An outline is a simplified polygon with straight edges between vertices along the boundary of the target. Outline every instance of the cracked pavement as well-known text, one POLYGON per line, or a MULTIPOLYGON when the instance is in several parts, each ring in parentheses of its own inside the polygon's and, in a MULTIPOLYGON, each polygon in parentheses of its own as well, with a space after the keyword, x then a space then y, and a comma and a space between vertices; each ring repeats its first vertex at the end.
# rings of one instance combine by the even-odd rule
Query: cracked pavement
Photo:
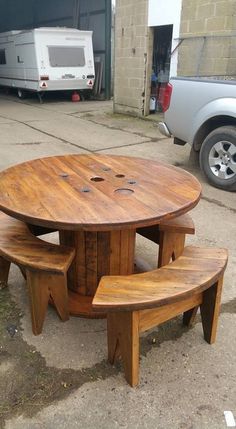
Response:
MULTIPOLYGON (((86 153, 97 152, 157 159, 179 166, 189 171, 199 179, 203 187, 202 199, 191 213, 196 226, 196 235, 187 238, 187 243, 196 245, 225 247, 229 249, 229 263, 226 271, 221 313, 216 344, 211 346, 204 342, 199 316, 192 329, 182 328, 180 317, 145 333, 141 340, 141 381, 138 388, 132 389, 126 384, 121 367, 110 367, 106 361, 106 324, 104 320, 89 320, 73 317, 66 323, 61 323, 53 309, 49 307, 42 335, 36 337, 32 336, 25 282, 17 267, 11 267, 8 290, 0 291, 0 427, 8 429, 120 428, 126 428, 221 429, 226 428, 224 410, 232 410, 236 419, 236 328, 236 295, 235 291, 236 265, 236 224, 235 220, 236 204, 235 193, 229 193, 212 187, 207 183, 198 166, 189 159, 190 146, 174 146, 171 139, 164 138, 159 132, 155 121, 143 120, 121 115, 112 115, 112 102, 87 101, 75 103, 51 96, 41 106, 34 96, 22 102, 13 94, 7 95, 0 91, 0 169, 34 158, 71 153, 86 153), (12 338, 7 331, 7 326, 16 326, 17 332, 12 338)), ((138 236, 137 243, 137 256, 147 261, 151 268, 155 266, 157 249, 155 245, 138 236)), ((54 233, 46 238, 54 242, 57 238, 54 233)))

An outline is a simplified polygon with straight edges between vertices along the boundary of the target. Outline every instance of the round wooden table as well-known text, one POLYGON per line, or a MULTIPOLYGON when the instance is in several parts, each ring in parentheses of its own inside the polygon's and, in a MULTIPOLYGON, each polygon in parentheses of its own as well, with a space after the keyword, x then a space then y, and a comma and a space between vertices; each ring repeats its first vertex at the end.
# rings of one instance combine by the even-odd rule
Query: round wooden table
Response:
POLYGON ((169 219, 185 213, 192 209, 200 201, 201 185, 195 177, 183 170, 160 162, 131 157, 100 155, 75 155, 57 156, 35 160, 16 165, 0 173, 0 209, 11 216, 30 224, 59 230, 60 242, 76 248, 76 258, 68 274, 69 302, 70 314, 97 317, 91 309, 91 303, 101 276, 106 275, 125 275, 133 272, 136 228, 158 224, 165 219, 169 219))

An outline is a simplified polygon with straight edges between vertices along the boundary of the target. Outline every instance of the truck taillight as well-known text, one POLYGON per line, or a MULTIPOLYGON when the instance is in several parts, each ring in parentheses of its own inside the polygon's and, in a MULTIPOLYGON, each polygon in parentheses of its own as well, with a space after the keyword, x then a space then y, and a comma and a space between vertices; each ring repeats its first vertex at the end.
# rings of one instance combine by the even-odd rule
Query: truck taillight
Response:
POLYGON ((167 111, 169 107, 171 98, 172 90, 172 86, 169 82, 166 86, 163 98, 162 105, 163 112, 167 111))

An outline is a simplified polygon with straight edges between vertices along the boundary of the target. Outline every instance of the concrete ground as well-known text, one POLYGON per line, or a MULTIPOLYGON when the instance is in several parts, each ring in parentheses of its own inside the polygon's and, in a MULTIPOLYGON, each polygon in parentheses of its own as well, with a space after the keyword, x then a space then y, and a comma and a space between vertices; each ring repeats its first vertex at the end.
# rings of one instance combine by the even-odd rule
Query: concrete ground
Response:
MULTIPOLYGON (((199 179, 203 187, 202 199, 192 213, 196 228, 196 235, 187 238, 187 242, 202 246, 225 247, 229 249, 229 262, 225 277, 222 309, 219 322, 217 343, 211 346, 204 342, 199 315, 193 329, 183 329, 180 317, 144 334, 141 339, 140 386, 134 389, 130 388, 125 381, 121 367, 110 367, 106 360, 106 324, 104 320, 88 320, 72 317, 65 323, 61 323, 53 309, 49 307, 42 336, 32 336, 29 312, 24 280, 17 267, 11 266, 9 288, 0 291, 0 427, 8 429, 123 428, 223 429, 227 427, 223 411, 232 411, 236 419, 236 313, 236 292, 235 288, 236 266, 236 223, 235 219, 236 207, 235 194, 222 191, 210 186, 199 170, 198 165, 189 160, 190 146, 177 147, 158 132, 156 123, 112 114, 112 103, 91 101, 76 103, 51 97, 41 106, 35 98, 19 102, 14 94, 6 95, 0 92, 0 169, 34 158, 67 153, 101 153, 118 154, 162 160, 190 171, 199 179)), ((150 266, 155 266, 156 246, 140 238, 137 243, 137 255, 147 260, 150 266)), ((56 240, 54 234, 47 239, 56 240)))

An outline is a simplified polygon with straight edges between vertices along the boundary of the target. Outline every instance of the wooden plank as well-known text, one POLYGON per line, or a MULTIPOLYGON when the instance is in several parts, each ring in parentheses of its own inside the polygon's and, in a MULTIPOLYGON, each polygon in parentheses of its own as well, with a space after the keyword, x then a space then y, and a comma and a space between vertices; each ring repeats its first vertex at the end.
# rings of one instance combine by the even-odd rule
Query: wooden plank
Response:
MULTIPOLYGON (((77 269, 76 269, 78 258, 76 254, 75 257, 70 266, 67 272, 68 286, 71 289, 76 291, 78 289, 77 274, 77 269)), ((72 248, 77 249, 76 242, 76 235, 71 231, 59 231, 59 241, 61 245, 65 246, 69 246, 72 248)))
POLYGON ((191 297, 183 300, 177 303, 169 304, 159 308, 153 309, 143 310, 139 312, 139 318, 140 322, 139 327, 140 332, 143 332, 166 321, 167 321, 190 309, 190 308, 199 306, 202 302, 202 294, 198 294, 191 297))
POLYGON ((137 229, 137 233, 154 242, 159 244, 159 231, 168 232, 178 233, 183 234, 195 234, 195 227, 192 219, 189 214, 184 214, 184 215, 176 217, 172 219, 168 219, 163 221, 156 225, 151 226, 137 229))
MULTIPOLYGON (((46 281, 50 282, 49 283, 50 296, 53 302, 58 314, 63 322, 69 320, 68 299, 67 283, 67 279, 65 274, 60 274, 62 275, 54 275, 49 278, 49 280, 46 276, 46 281)), ((45 280, 45 275, 44 277, 44 282, 45 280)))
POLYGON ((51 297, 59 315, 62 320, 65 321, 69 319, 67 290, 66 283, 66 279, 65 275, 61 274, 50 274, 42 272, 33 272, 26 269, 27 283, 29 294, 31 311, 32 329, 34 335, 39 335, 42 331, 44 321, 50 297, 51 297))
POLYGON ((102 276, 107 275, 109 275, 110 271, 110 258, 111 254, 110 239, 110 232, 98 232, 97 237, 97 282, 99 282, 102 276))
POLYGON ((98 283, 97 260, 97 233, 91 232, 86 232, 85 237, 86 259, 86 295, 92 296, 95 294, 97 287, 98 283))
POLYGON ((224 249, 219 249, 214 253, 214 249, 209 249, 209 253, 204 248, 201 256, 197 257, 200 252, 198 248, 190 246, 185 249, 182 256, 172 263, 159 269, 146 273, 130 275, 131 276, 108 276, 101 279, 96 295, 93 301, 93 308, 97 311, 137 310, 158 307, 184 300, 207 289, 212 282, 216 281, 224 271, 227 263, 227 251, 224 249), (209 255, 205 259, 204 255, 209 255))
POLYGON ((117 349, 118 343, 124 367, 125 375, 126 379, 131 386, 136 386, 139 381, 139 317, 138 312, 122 312, 112 315, 113 316, 108 315, 108 354, 110 362, 114 362, 114 358, 118 355, 117 349), (113 338, 113 332, 115 336, 113 340, 113 338))
POLYGON ((42 331, 43 325, 45 318, 46 312, 48 305, 50 294, 50 281, 52 280, 52 276, 45 276, 45 274, 41 272, 37 273, 32 272, 27 270, 26 275, 27 273, 27 284, 29 292, 30 303, 31 311, 32 330, 35 335, 39 335, 42 331))
POLYGON ((195 206, 199 200, 201 191, 200 183, 192 175, 185 171, 156 161, 130 157, 95 154, 87 155, 71 155, 57 156, 33 160, 14 166, 0 173, 0 209, 17 218, 33 225, 62 230, 89 230, 100 231, 118 229, 125 229, 152 225, 185 213, 195 206))
POLYGON ((0 252, 1 256, 19 265, 21 265, 27 268, 41 270, 51 272, 66 272, 74 257, 74 250, 66 246, 61 246, 44 241, 36 237, 31 233, 26 225, 22 222, 8 216, 3 213, 0 213, 0 226, 1 230, 0 239, 0 252))
POLYGON ((74 233, 75 237, 76 235, 75 248, 76 252, 75 261, 75 277, 73 281, 73 285, 72 290, 73 290, 80 294, 85 295, 86 295, 87 289, 87 279, 86 256, 86 233, 82 231, 79 231, 74 233))
POLYGON ((119 275, 120 273, 120 262, 121 248, 120 244, 121 236, 121 232, 119 231, 112 231, 110 234, 110 246, 111 250, 110 261, 110 275, 119 275))
POLYGON ((223 281, 223 276, 214 284, 214 286, 208 289, 203 292, 203 301, 200 307, 201 313, 204 336, 205 340, 210 344, 214 343, 216 338, 216 333, 219 313, 220 311, 221 298, 223 281))
POLYGON ((122 232, 121 230, 120 250, 120 271, 119 269, 120 274, 125 275, 132 273, 132 270, 130 270, 130 266, 129 257, 130 251, 129 247, 130 243, 130 231, 128 230, 123 230, 122 232))
POLYGON ((136 232, 133 228, 132 230, 129 230, 128 247, 128 251, 127 270, 128 270, 127 272, 128 274, 132 274, 134 271, 134 266, 135 248, 136 232))
POLYGON ((175 260, 176 259, 183 253, 185 241, 185 234, 177 232, 161 231, 159 233, 159 244, 158 263, 158 267, 161 267, 166 265, 172 260, 170 259, 175 260))
POLYGON ((189 309, 191 310, 184 311, 183 318, 183 324, 186 326, 191 326, 193 323, 196 317, 197 311, 198 311, 198 307, 196 305, 196 307, 189 309))
POLYGON ((185 234, 195 234, 195 227, 192 219, 190 215, 186 213, 180 216, 167 220, 164 221, 159 224, 159 230, 162 231, 177 232, 185 234))

